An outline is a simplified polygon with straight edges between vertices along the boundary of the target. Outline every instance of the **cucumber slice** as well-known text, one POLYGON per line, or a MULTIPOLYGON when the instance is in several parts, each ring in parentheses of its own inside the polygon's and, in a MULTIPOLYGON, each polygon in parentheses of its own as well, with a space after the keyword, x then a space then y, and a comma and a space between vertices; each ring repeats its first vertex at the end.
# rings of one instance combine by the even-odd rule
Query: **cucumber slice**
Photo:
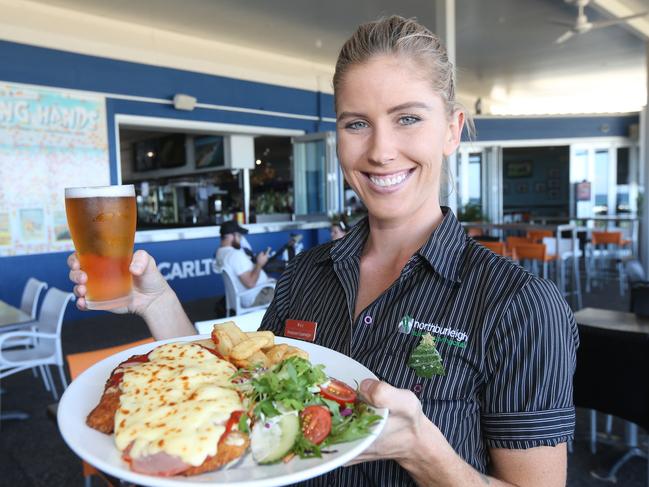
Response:
POLYGON ((252 430, 251 437, 251 448, 254 460, 258 463, 263 464, 273 463, 282 459, 285 455, 289 453, 297 438, 300 430, 300 423, 297 414, 293 413, 289 413, 276 418, 272 418, 265 423, 257 422, 252 430))

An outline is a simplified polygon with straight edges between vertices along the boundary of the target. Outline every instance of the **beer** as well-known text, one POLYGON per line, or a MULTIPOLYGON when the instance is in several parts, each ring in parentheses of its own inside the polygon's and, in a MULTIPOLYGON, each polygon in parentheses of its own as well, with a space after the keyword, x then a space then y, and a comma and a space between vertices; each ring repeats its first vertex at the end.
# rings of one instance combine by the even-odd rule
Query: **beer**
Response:
POLYGON ((79 260, 81 269, 88 275, 86 300, 88 309, 110 309, 127 305, 131 295, 132 280, 129 268, 132 257, 137 215, 134 185, 130 185, 77 188, 65 188, 67 221, 79 260))

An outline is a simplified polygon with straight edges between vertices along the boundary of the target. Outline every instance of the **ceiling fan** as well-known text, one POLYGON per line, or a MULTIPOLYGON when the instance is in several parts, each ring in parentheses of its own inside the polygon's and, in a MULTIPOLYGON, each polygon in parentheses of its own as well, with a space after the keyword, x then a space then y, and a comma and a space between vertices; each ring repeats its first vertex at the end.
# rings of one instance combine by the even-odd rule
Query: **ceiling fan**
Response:
POLYGON ((571 22, 562 20, 548 20, 552 23, 570 28, 554 41, 557 45, 565 42, 569 39, 578 34, 583 34, 592 30, 620 24, 632 19, 642 17, 649 12, 640 13, 618 18, 616 19, 590 22, 584 12, 585 7, 590 3, 590 0, 564 0, 568 3, 576 5, 578 9, 578 15, 575 21, 571 22))

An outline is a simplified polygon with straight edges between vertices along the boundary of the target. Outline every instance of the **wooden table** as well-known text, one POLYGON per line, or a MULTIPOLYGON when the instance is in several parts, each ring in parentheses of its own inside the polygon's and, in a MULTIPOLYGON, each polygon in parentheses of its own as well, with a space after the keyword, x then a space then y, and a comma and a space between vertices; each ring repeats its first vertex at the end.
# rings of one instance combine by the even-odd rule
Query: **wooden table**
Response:
POLYGON ((575 318, 579 326, 587 326, 611 330, 641 333, 649 334, 649 318, 638 317, 634 313, 587 307, 580 310, 574 313, 575 318))
POLYGON ((0 301, 0 327, 4 327, 14 325, 19 325, 23 323, 33 321, 30 315, 17 308, 16 308, 1 300, 0 301))

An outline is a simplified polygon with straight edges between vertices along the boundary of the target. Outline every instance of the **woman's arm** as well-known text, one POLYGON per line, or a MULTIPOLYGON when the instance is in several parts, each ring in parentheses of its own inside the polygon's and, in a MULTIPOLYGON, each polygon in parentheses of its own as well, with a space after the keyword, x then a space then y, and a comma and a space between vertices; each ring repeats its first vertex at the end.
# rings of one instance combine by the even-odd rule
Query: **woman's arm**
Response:
POLYGON ((423 414, 419 400, 411 391, 395 388, 384 382, 365 380, 361 385, 361 392, 365 400, 377 407, 387 407, 390 411, 388 422, 380 437, 360 456, 355 459, 354 463, 384 459, 392 459, 398 462, 420 486, 450 487, 455 486, 514 486, 519 487, 538 486, 549 487, 566 485, 566 454, 565 443, 555 447, 541 447, 524 450, 490 449, 492 476, 483 475, 458 456, 436 426, 423 414))

